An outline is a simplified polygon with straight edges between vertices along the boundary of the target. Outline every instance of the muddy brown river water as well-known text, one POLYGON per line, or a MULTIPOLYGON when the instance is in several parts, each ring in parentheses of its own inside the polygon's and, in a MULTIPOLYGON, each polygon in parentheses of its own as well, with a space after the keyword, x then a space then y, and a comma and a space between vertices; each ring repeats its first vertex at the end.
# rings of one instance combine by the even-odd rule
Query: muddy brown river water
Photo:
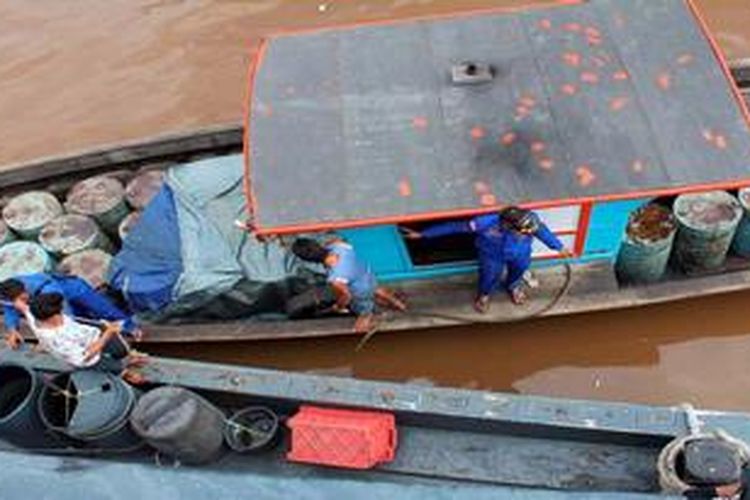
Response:
MULTIPOLYGON (((246 67, 261 35, 279 30, 506 5, 511 6, 542 2, 483 0, 156 0, 3 0, 0 4, 0 168, 13 162, 172 131, 187 130, 208 124, 239 123, 246 67)), ((670 404, 687 401, 716 408, 750 410, 750 321, 744 317, 750 303, 750 293, 721 296, 654 307, 510 325, 377 335, 363 352, 354 353, 356 339, 226 345, 161 347, 159 353, 210 360, 392 380, 412 380, 424 383, 552 395, 670 404)), ((750 57, 750 2, 746 0, 699 0, 707 20, 729 58, 750 57)))

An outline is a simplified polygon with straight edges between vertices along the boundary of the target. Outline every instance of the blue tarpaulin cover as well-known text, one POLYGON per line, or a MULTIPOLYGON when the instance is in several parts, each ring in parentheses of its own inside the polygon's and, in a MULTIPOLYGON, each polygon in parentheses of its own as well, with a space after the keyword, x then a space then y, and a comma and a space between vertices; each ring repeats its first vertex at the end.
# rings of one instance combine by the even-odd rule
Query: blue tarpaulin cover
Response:
POLYGON ((275 242, 260 242, 234 224, 245 212, 245 200, 242 190, 242 164, 240 154, 182 164, 167 171, 165 185, 145 210, 139 221, 123 243, 123 248, 115 257, 110 268, 110 283, 124 293, 132 308, 138 312, 167 310, 174 314, 193 311, 231 289, 242 280, 257 285, 258 298, 266 285, 279 284, 295 274, 297 265, 290 253, 275 242))

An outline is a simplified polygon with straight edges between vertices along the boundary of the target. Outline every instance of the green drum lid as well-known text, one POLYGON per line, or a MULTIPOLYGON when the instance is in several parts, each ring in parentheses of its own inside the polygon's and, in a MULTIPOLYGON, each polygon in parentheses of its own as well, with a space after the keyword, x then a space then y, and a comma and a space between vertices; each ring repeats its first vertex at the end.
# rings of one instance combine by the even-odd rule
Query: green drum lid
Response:
POLYGON ((121 223, 118 231, 120 239, 124 240, 137 223, 142 213, 137 211, 129 214, 121 223))
POLYGON ((99 249, 91 249, 79 252, 69 256, 62 260, 58 267, 58 271, 64 274, 77 276, 85 280, 94 288, 99 288, 107 283, 107 273, 112 259, 111 255, 99 249))
POLYGON ((7 244, 0 248, 0 281, 11 278, 18 275, 45 272, 49 270, 51 263, 50 255, 45 251, 41 245, 32 242, 24 241, 20 241, 7 244))
POLYGON ((76 252, 94 247, 102 237, 99 228, 94 220, 85 216, 73 214, 68 214, 57 218, 44 226, 39 237, 40 242, 48 252, 63 255, 70 255, 76 252))
POLYGON ((732 229, 742 216, 742 209, 738 200, 725 191, 713 191, 711 192, 697 193, 680 195, 675 201, 674 212, 680 223, 686 227, 699 231, 713 231, 723 229, 732 229))
POLYGON ((71 212, 84 215, 97 215, 106 213, 116 208, 123 203, 125 190, 121 182, 113 177, 103 176, 98 176, 81 181, 74 186, 67 195, 66 208, 71 212))
POLYGON ((3 210, 2 215, 4 221, 10 228, 21 233, 38 230, 43 226, 63 213, 63 209, 61 205, 55 197, 49 193, 42 191, 32 191, 20 195, 13 198, 3 210))
POLYGON ((126 190, 126 198, 131 207, 137 210, 145 208, 151 200, 158 192, 162 187, 164 180, 164 172, 157 170, 152 170, 140 174, 128 183, 126 190))

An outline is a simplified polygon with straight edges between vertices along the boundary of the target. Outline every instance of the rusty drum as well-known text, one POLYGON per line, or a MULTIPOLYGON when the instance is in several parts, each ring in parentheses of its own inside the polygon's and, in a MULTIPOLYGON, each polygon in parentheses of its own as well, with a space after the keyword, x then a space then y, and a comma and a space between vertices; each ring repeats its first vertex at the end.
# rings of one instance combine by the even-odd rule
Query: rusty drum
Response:
POLYGON ((138 210, 142 210, 148 205, 151 200, 158 192, 161 188, 164 182, 164 172, 157 170, 152 170, 141 173, 131 180, 126 187, 126 200, 133 209, 138 210))
POLYGON ((57 199, 52 195, 44 191, 30 191, 13 198, 2 211, 2 217, 7 226, 23 239, 36 240, 43 227, 49 222, 63 213, 63 208, 57 199))
POLYGON ((18 275, 46 272, 50 271, 53 266, 53 260, 50 255, 46 252, 42 246, 36 243, 27 241, 18 241, 7 244, 0 248, 0 282, 18 275))
POLYGON ((83 279, 95 288, 99 288, 107 283, 107 274, 112 257, 110 254, 100 249, 89 249, 71 255, 62 260, 57 269, 60 273, 77 276, 83 279))
POLYGON ((113 177, 103 176, 97 176, 82 181, 73 186, 67 196, 65 205, 68 211, 72 213, 93 217, 102 229, 109 234, 116 235, 120 222, 127 216, 129 212, 125 199, 125 190, 121 182, 113 177))
POLYGON ((110 242, 92 218, 86 216, 74 214, 68 214, 59 217, 47 224, 42 230, 39 237, 39 242, 52 255, 62 258, 81 251, 96 248, 111 251, 112 247, 110 242))

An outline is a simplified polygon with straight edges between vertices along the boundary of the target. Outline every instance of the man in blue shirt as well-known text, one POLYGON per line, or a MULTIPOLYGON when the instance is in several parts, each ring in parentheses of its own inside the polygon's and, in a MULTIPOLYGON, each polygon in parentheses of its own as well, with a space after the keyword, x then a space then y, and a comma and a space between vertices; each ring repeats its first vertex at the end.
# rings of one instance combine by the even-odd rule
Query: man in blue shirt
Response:
POLYGON ((470 233, 476 235, 475 241, 479 262, 479 274, 478 293, 474 308, 481 313, 486 313, 489 307, 490 296, 502 286, 508 292, 514 304, 523 304, 527 298, 522 286, 522 277, 531 265, 532 244, 534 236, 551 249, 559 251, 564 257, 572 255, 534 212, 516 207, 508 207, 498 213, 479 216, 469 220, 450 222, 434 225, 420 232, 407 229, 403 229, 405 237, 414 239, 421 238, 435 238, 455 234, 470 233))
POLYGON ((351 245, 339 238, 322 245, 313 239, 299 238, 293 243, 292 252, 299 258, 306 261, 321 264, 327 269, 327 280, 333 289, 336 299, 334 310, 341 311, 349 310, 358 317, 354 328, 357 333, 367 333, 375 327, 375 307, 376 303, 402 311, 406 309, 405 304, 390 291, 378 286, 376 278, 367 265, 360 261, 351 245))
POLYGON ((123 332, 127 333, 137 339, 141 337, 141 332, 133 318, 119 309, 106 298, 97 292, 85 281, 77 277, 43 273, 16 276, 0 283, 0 299, 4 302, 3 307, 4 321, 6 332, 6 343, 11 347, 16 348, 23 341, 19 331, 20 319, 29 305, 31 298, 42 293, 58 293, 64 297, 64 313, 69 316, 122 322, 123 332))

